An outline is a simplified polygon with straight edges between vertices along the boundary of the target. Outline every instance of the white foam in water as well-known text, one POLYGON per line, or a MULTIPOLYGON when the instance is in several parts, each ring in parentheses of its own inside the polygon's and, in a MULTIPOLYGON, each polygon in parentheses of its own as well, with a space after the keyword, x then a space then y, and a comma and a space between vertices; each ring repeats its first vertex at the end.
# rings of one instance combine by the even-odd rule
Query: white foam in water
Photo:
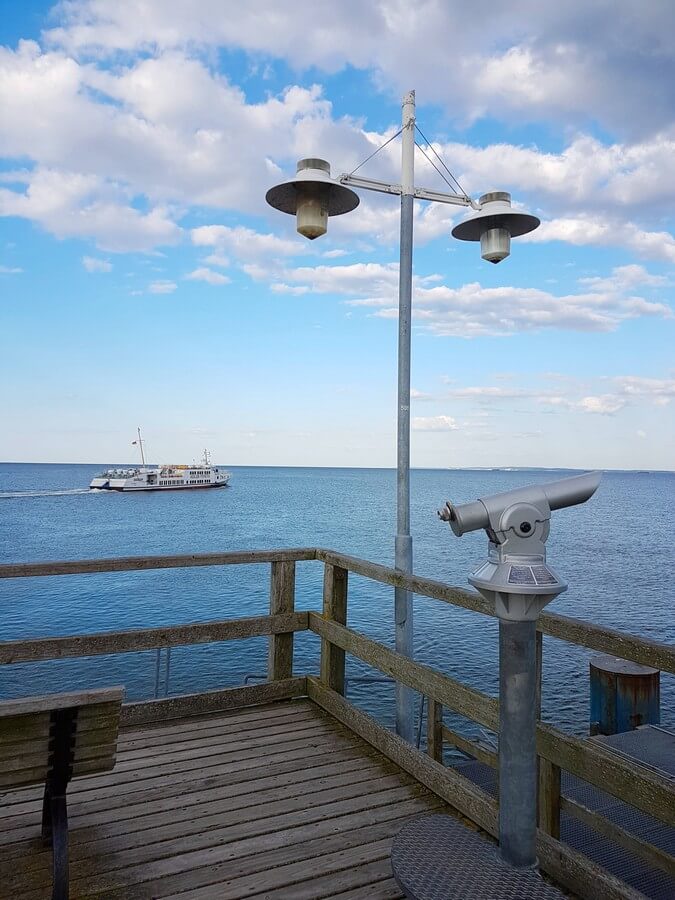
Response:
POLYGON ((32 491, 0 492, 0 499, 16 499, 68 495, 104 493, 104 491, 98 489, 82 488, 76 489, 56 490, 32 491))

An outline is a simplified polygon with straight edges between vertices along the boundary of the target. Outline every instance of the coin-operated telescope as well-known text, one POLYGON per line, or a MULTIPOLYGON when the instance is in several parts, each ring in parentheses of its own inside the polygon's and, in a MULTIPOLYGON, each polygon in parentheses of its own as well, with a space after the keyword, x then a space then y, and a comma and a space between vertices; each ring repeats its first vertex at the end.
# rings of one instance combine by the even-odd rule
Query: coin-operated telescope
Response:
POLYGON ((537 785, 536 747, 536 621, 541 609, 568 587, 547 564, 545 544, 549 534, 552 511, 586 502, 596 492, 602 473, 594 472, 541 485, 530 485, 461 505, 449 503, 438 513, 441 519, 448 522, 456 536, 480 529, 485 530, 489 539, 487 560, 481 562, 468 579, 494 606, 499 622, 500 713, 499 728, 499 827, 500 855, 517 869, 536 866, 536 807, 537 785))
POLYGON ((456 536, 480 529, 485 530, 489 539, 488 558, 473 571, 468 579, 486 598, 495 603, 495 612, 501 619, 520 621, 536 619, 542 608, 568 587, 547 564, 545 543, 549 535, 551 514, 555 510, 583 503, 593 495, 602 477, 598 471, 541 485, 531 485, 483 498, 467 504, 455 505, 448 501, 439 514, 441 519, 448 522, 456 536))

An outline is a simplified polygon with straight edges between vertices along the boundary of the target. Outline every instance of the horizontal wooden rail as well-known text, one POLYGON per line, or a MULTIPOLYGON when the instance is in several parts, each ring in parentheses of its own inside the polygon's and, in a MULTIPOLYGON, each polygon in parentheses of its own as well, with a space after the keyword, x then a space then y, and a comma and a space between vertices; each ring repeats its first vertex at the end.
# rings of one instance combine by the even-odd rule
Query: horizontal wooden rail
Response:
MULTIPOLYGON (((0 578, 51 576, 209 566, 319 560, 384 584, 406 588, 413 593, 486 615, 495 616, 494 607, 477 593, 448 585, 429 578, 401 573, 389 567, 327 549, 311 548, 283 549, 161 556, 150 556, 0 565, 0 578)), ((538 631, 555 638, 675 674, 675 646, 608 628, 574 618, 544 612, 538 619, 538 631)))
POLYGON ((430 667, 414 661, 351 629, 333 622, 314 612, 309 612, 309 629, 326 640, 411 688, 431 698, 445 707, 469 718, 493 730, 498 727, 498 701, 445 675, 430 667))
MULTIPOLYGON (((457 810, 495 837, 498 832, 498 806, 494 799, 458 773, 423 754, 348 702, 343 696, 327 688, 315 677, 307 676, 307 691, 310 698, 457 810)), ((577 851, 539 831, 537 849, 541 867, 558 882, 588 900, 644 900, 644 896, 577 851)))
POLYGON ((537 750, 538 754, 568 772, 671 826, 675 826, 675 782, 670 778, 642 765, 638 762, 615 753, 596 742, 582 739, 568 735, 546 724, 539 722, 537 728, 537 750))
POLYGON ((60 637, 51 637, 0 642, 0 665, 73 657, 81 657, 143 651, 169 647, 208 643, 307 630, 308 626, 308 614, 304 612, 188 624, 184 625, 60 637))
MULTIPOLYGON (((612 795, 671 825, 675 825, 675 788, 671 780, 633 761, 624 759, 597 743, 570 736, 546 724, 539 723, 537 727, 537 750, 540 756, 612 795)), ((464 685, 429 667, 409 659, 351 629, 328 620, 316 613, 309 612, 309 628, 322 638, 442 705, 493 730, 498 731, 499 704, 496 699, 464 685)))
POLYGON ((315 548, 299 548, 295 549, 262 550, 196 554, 126 557, 0 565, 0 578, 52 576, 109 572, 133 571, 172 568, 267 563, 279 561, 293 561, 314 560, 316 556, 315 548))
POLYGON ((597 812, 577 802, 563 796, 561 796, 561 808, 610 840, 656 867, 668 873, 671 877, 675 877, 675 858, 659 848, 645 841, 616 824, 597 812))
MULTIPOLYGON (((538 619, 538 630, 545 634, 575 644, 675 674, 675 646, 589 623, 579 619, 543 612, 538 619)), ((472 611, 495 617, 494 606, 477 593, 450 586, 432 579, 403 573, 382 565, 325 549, 316 548, 316 558, 332 565, 341 567, 375 581, 397 587, 405 588, 416 594, 441 601, 472 611)))
POLYGON ((457 748, 465 754, 472 756, 477 760, 495 770, 498 766, 498 754, 489 748, 473 740, 471 740, 443 725, 442 732, 444 741, 457 748))

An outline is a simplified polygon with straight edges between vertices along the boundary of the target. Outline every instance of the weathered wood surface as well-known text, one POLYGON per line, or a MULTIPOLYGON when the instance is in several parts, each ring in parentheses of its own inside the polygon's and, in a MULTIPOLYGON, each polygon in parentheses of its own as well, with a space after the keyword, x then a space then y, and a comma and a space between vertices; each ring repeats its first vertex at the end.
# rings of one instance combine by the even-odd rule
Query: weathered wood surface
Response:
POLYGON ((102 655, 127 652, 138 652, 161 648, 208 643, 307 630, 307 613, 288 612, 280 615, 253 617, 182 625, 91 634, 0 642, 0 664, 20 663, 48 659, 102 655))
POLYGON ((286 560, 292 561, 315 560, 316 552, 314 548, 284 549, 258 550, 217 553, 120 557, 84 560, 53 561, 34 563, 6 564, 0 565, 0 578, 36 577, 59 575, 88 574, 106 572, 133 571, 171 568, 267 563, 286 560))
MULTIPOLYGON (((332 896, 380 898, 401 897, 392 880, 389 859, 391 840, 408 818, 444 808, 441 800, 306 699, 122 731, 117 773, 74 782, 70 793, 71 899, 103 895, 109 900, 137 900, 162 896, 237 898, 260 895, 298 899, 332 896), (191 768, 176 776, 169 761, 192 742, 191 768), (291 738, 309 723, 314 732, 289 752, 283 734, 291 738), (244 755, 238 750, 244 735, 256 733, 256 748, 244 755), (199 750, 210 751, 214 739, 222 745, 219 757, 203 756, 199 750)), ((48 894, 51 875, 49 853, 39 842, 40 794, 34 788, 7 794, 0 806, 0 892, 17 900, 36 900, 48 894)))
MULTIPOLYGON (((347 619, 348 576, 347 570, 327 563, 324 567, 323 596, 323 613, 324 617, 341 625, 346 625, 347 619)), ((334 644, 322 638, 321 643, 321 679, 327 687, 341 694, 345 693, 345 651, 334 644)))
MULTIPOLYGON (((23 716, 52 710, 103 704, 121 704, 125 690, 121 687, 113 687, 88 690, 77 692, 48 694, 0 701, 0 728, 2 718, 9 717, 23 716)), ((97 714, 90 711, 90 715, 97 714)), ((107 709, 100 712, 108 712, 107 709)))
MULTIPOLYGON (((496 836, 498 832, 498 808, 495 800, 459 774, 433 761, 378 724, 370 717, 358 710, 339 695, 325 688, 318 679, 308 675, 307 682, 309 697, 339 719, 388 757, 414 776, 419 781, 490 834, 496 836)), ((644 896, 581 854, 540 831, 538 835, 537 850, 542 869, 559 883, 586 900, 644 900, 644 896)))
POLYGON ((442 705, 432 698, 428 696, 427 701, 427 752, 431 759, 439 763, 443 763, 443 741, 444 737, 443 718, 443 709, 442 705))
POLYGON ((476 741, 469 739, 444 725, 443 728, 443 738, 450 746, 454 746, 464 753, 472 757, 493 769, 498 768, 498 757, 497 753, 484 746, 476 741))
POLYGON ((497 804, 491 797, 454 771, 434 761, 357 709, 340 695, 324 687, 318 679, 308 675, 307 683, 308 694, 311 699, 431 790, 494 836, 497 832, 497 804))
MULTIPOLYGON (((270 614, 272 618, 279 616, 294 614, 295 597, 295 561, 274 561, 271 566, 270 591, 270 614)), ((276 631, 272 633, 269 641, 268 662, 268 680, 280 680, 292 677, 293 663, 293 628, 286 631, 276 631)))
POLYGON ((252 705, 269 703, 273 701, 301 697, 306 695, 306 684, 304 676, 279 681, 172 697, 161 699, 123 704, 121 720, 124 725, 140 724, 161 721, 168 719, 201 715, 252 705))
POLYGON ((346 627, 330 621, 315 613, 309 613, 309 628, 332 643, 400 682, 432 698, 445 707, 468 717, 493 730, 498 726, 498 703, 495 699, 462 684, 430 667, 414 661, 346 627))
MULTIPOLYGON (((675 674, 675 646, 607 628, 577 619, 544 612, 538 619, 538 630, 545 634, 595 650, 657 668, 675 674)), ((435 599, 469 610, 491 616, 495 616, 494 606, 475 592, 453 587, 429 578, 401 573, 382 565, 325 549, 316 548, 316 558, 333 565, 339 566, 379 582, 407 589, 414 593, 435 599)))
POLYGON ((545 758, 539 757, 539 791, 538 802, 539 828, 556 839, 560 838, 561 785, 561 771, 559 767, 545 758))

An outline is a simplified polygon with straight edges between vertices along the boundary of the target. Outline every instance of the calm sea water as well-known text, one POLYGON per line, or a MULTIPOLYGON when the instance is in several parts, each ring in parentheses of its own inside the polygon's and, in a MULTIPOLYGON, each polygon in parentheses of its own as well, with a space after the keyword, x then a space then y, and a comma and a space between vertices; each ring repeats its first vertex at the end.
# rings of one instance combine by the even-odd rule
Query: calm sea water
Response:
MULTIPOLYGON (((233 467, 231 487, 219 490, 126 494, 87 491, 85 487, 102 466, 0 464, 0 562, 12 562, 321 545, 391 565, 395 524, 395 473, 390 470, 233 467)), ((595 497, 586 505, 554 514, 548 559, 571 585, 548 609, 663 641, 675 642, 675 553, 671 531, 675 501, 675 473, 611 473, 607 473, 595 497)), ((0 639, 72 634, 266 614, 268 610, 269 566, 224 567, 9 580, 0 581, 0 639)), ((464 587, 471 567, 485 554, 486 542, 482 533, 456 538, 434 513, 448 497, 460 502, 527 483, 545 481, 573 473, 542 471, 417 470, 412 473, 412 523, 416 573, 464 587)), ((497 695, 497 622, 426 598, 415 597, 415 649, 417 658, 489 693, 497 695)), ((0 697, 95 685, 124 684, 130 700, 154 695, 156 653, 152 652, 8 666, 0 669, 0 697)), ((265 638, 172 650, 169 694, 241 684, 246 676, 266 671, 265 638)), ((544 644, 544 719, 581 734, 588 725, 588 651, 546 637, 544 644)), ((350 575, 349 624, 370 636, 393 645, 393 589, 350 575)), ((389 724, 393 719, 393 685, 362 680, 378 674, 353 659, 348 662, 349 698, 389 724)), ((297 607, 320 610, 322 573, 319 562, 298 563, 297 607)), ((296 672, 318 671, 318 639, 303 633, 296 637, 296 672)), ((662 676, 662 722, 675 726, 675 678, 662 676)))

